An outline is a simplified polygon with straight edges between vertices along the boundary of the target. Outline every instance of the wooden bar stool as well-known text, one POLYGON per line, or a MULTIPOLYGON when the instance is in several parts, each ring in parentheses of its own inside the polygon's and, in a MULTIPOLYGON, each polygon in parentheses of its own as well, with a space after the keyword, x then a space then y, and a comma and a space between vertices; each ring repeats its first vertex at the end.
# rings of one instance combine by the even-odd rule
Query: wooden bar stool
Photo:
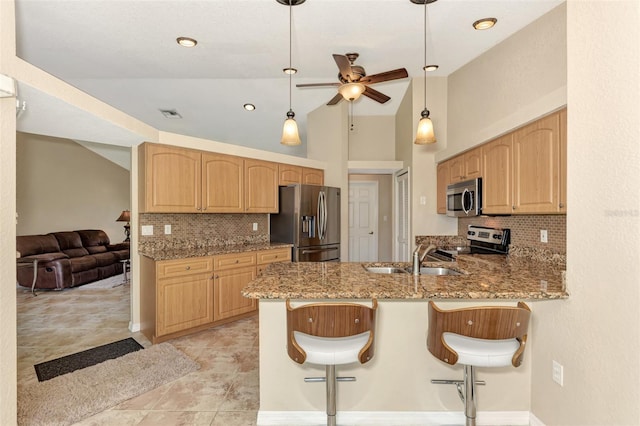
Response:
POLYGON ((304 378, 308 382, 326 381, 326 403, 327 425, 336 426, 336 381, 355 381, 354 377, 336 377, 335 366, 357 362, 363 364, 372 359, 374 352, 375 316, 378 302, 373 298, 371 307, 354 303, 312 303, 293 308, 287 298, 287 350, 291 359, 299 364, 308 363, 324 365, 326 370, 326 378, 304 378))
POLYGON ((476 385, 485 383, 475 381, 475 367, 502 367, 510 365, 517 367, 521 365, 527 338, 527 331, 531 311, 525 303, 519 301, 516 307, 485 306, 442 311, 430 300, 428 308, 428 328, 427 345, 429 352, 442 361, 451 365, 464 364, 464 373, 463 380, 431 380, 436 384, 455 384, 461 399, 465 405, 466 426, 476 426, 476 385))

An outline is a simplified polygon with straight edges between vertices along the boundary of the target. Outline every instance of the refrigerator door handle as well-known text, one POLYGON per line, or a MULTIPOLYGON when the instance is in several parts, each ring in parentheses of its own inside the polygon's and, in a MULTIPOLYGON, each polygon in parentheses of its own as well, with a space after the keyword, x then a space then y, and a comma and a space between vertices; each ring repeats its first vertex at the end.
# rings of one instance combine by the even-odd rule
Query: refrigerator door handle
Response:
POLYGON ((326 217, 326 211, 325 200, 323 191, 319 191, 318 196, 317 216, 318 218, 318 238, 322 240, 326 236, 324 235, 325 229, 326 217))

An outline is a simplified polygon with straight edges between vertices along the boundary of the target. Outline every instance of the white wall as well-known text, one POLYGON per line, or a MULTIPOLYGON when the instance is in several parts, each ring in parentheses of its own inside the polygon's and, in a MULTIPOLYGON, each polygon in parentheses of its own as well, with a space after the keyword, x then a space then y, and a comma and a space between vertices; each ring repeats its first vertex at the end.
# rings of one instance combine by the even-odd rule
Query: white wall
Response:
POLYGON ((447 146, 435 156, 440 161, 507 132, 566 104, 566 11, 564 3, 458 70, 449 76, 447 146))
POLYGON ((533 312, 533 339, 532 412, 547 425, 640 425, 640 316, 638 306, 640 299, 640 84, 640 3, 636 1, 569 1, 567 10, 568 84, 568 157, 567 281, 570 298, 560 305, 538 304, 533 312), (552 359, 564 364, 565 384, 561 387, 551 381, 552 359))
POLYGON ((395 116, 355 116, 353 119, 353 124, 348 133, 349 155, 349 160, 358 161, 395 160, 395 116))

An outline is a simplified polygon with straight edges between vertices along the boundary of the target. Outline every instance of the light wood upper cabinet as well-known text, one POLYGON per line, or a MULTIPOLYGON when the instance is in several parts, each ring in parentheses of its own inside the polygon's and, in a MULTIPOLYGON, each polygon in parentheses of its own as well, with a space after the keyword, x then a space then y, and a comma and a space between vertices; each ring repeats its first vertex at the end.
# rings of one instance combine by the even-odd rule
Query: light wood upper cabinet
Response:
POLYGON ((324 179, 324 170, 284 164, 278 164, 279 184, 283 186, 291 184, 323 185, 324 179))
POLYGON ((205 212, 228 213, 240 213, 244 212, 244 159, 240 157, 211 153, 202 153, 202 160, 203 187, 202 196, 202 210, 205 212))
POLYGON ((308 168, 302 167, 302 183, 310 185, 324 185, 324 171, 320 169, 308 168))
POLYGON ((449 176, 450 166, 449 161, 441 162, 437 167, 437 214, 446 214, 446 193, 447 187, 450 182, 449 176))
POLYGON ((513 140, 512 134, 508 134, 482 146, 483 179, 482 212, 490 214, 510 214, 512 211, 512 162, 513 140))
POLYGON ((146 143, 139 146, 139 175, 141 192, 139 206, 140 212, 181 212, 190 213, 200 211, 201 201, 201 156, 199 152, 181 148, 146 143))
POLYGON ((278 213, 278 164, 259 160, 245 159, 245 212, 250 213, 278 213))
POLYGON ((559 177, 560 181, 559 198, 559 213, 567 213, 567 110, 565 109, 560 112, 560 157, 560 172, 559 177))
POLYGON ((449 171, 449 179, 450 183, 454 183, 477 178, 482 176, 482 167, 481 148, 479 147, 468 152, 448 160, 450 170, 449 171))
POLYGON ((522 211, 528 213, 556 213, 560 211, 559 202, 560 180, 560 113, 555 113, 534 122, 514 132, 513 139, 513 214, 522 211))

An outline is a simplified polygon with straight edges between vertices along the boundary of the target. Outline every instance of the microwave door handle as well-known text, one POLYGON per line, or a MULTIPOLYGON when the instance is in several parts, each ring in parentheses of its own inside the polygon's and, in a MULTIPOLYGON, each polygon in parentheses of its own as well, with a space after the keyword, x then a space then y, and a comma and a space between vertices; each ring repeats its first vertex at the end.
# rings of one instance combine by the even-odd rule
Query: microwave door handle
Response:
MULTIPOLYGON (((468 210, 467 208, 466 210, 466 195, 470 193, 468 189, 466 188, 463 190, 461 202, 462 209, 466 215, 468 215, 472 207, 471 205, 468 210)), ((471 203, 472 205, 472 200, 471 203)))

